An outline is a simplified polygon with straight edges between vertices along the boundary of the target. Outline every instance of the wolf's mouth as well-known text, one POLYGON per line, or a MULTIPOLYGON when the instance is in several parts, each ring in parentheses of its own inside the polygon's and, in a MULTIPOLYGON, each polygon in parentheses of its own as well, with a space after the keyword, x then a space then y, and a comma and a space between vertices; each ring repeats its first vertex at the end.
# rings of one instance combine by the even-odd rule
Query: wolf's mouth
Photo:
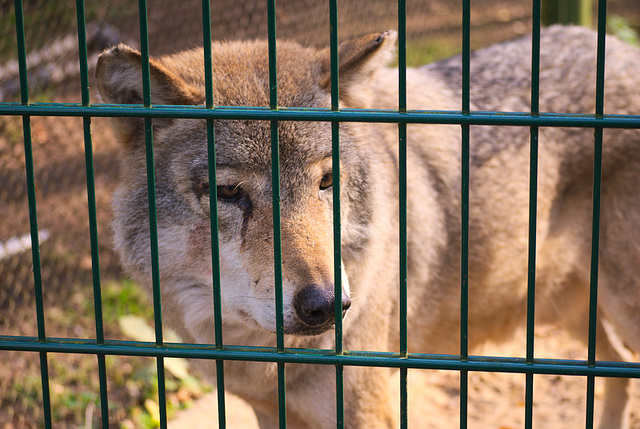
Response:
MULTIPOLYGON (((309 336, 313 336, 322 334, 326 332, 335 328, 335 322, 331 322, 321 326, 309 326, 302 323, 298 323, 294 326, 284 326, 284 333, 290 335, 309 336)), ((344 312, 343 315, 344 318, 344 312)))
MULTIPOLYGON (((303 319, 299 317, 294 323, 285 325, 284 332, 287 334, 307 336, 311 336, 323 334, 327 331, 335 328, 335 312, 333 307, 329 315, 316 316, 319 318, 322 317, 323 322, 314 324, 306 323, 306 321, 315 321, 309 318, 303 319)), ((350 306, 350 301, 345 305, 343 306, 342 315, 342 320, 345 317, 350 306)), ((315 319, 317 322, 319 319, 315 319)))

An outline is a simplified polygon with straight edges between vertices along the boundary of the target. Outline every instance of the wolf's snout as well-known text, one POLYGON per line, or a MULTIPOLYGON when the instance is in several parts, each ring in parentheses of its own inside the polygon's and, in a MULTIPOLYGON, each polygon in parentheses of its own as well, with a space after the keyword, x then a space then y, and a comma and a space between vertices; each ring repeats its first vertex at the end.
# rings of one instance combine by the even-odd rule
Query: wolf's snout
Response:
MULTIPOLYGON (((335 298, 333 285, 328 286, 310 285, 299 291, 294 300, 294 307, 299 318, 303 323, 311 327, 318 327, 335 322, 335 298)), ((343 318, 351 304, 350 298, 343 293, 342 298, 343 318)))

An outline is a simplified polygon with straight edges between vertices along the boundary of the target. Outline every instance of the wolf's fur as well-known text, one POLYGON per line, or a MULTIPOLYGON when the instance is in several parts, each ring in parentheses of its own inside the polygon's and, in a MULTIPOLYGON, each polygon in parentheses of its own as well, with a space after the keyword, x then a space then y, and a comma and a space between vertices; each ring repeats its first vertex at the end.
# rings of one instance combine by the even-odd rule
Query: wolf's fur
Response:
MULTIPOLYGON (((395 124, 340 124, 343 293, 345 308, 354 300, 344 321, 344 347, 348 350, 398 350, 398 138, 395 124)), ((469 282, 470 346, 506 338, 523 322, 526 302, 529 163, 529 128, 476 126, 471 127, 469 282)), ((275 346, 275 331, 270 135, 268 122, 220 120, 215 122, 220 236, 224 344, 275 346)), ((409 351, 454 354, 459 350, 460 182, 460 130, 459 126, 408 125, 408 241, 409 351)), ((286 346, 333 348, 332 316, 325 314, 333 302, 332 196, 326 180, 331 170, 331 126, 316 122, 280 122, 280 137, 284 320, 286 346)), ((212 283, 205 121, 167 119, 154 121, 161 284, 165 319, 180 331, 186 341, 213 342, 212 283)), ((536 313, 538 321, 556 323, 586 342, 592 206, 593 129, 541 128, 540 133, 538 196, 536 313)), ((597 359, 618 360, 640 350, 640 289, 636 281, 640 254, 640 155, 638 130, 604 130, 603 184, 600 241, 597 359)), ((553 27, 542 32, 540 109, 544 112, 594 113, 596 36, 586 29, 553 27)), ((138 280, 148 285, 151 277, 143 128, 141 119, 114 119, 115 130, 124 147, 122 182, 115 195, 115 244, 125 267, 138 280)), ((392 58, 396 33, 386 32, 347 41, 340 46, 340 91, 342 106, 397 109, 397 70, 384 67, 392 58)), ((472 57, 471 103, 473 110, 528 111, 530 107, 530 37, 479 50, 472 57)), ((267 44, 259 42, 215 43, 213 49, 214 96, 216 105, 267 106, 269 101, 267 44)), ((281 40, 278 44, 278 93, 280 106, 329 107, 329 53, 281 40)), ((296 428, 327 428, 335 426, 334 368, 326 365, 287 365, 288 426, 296 428)), ((388 403, 388 369, 347 367, 345 371, 345 425, 352 428, 395 427, 397 419, 388 403)), ((205 95, 202 49, 151 59, 152 102, 156 104, 203 104, 205 95)), ((460 110, 461 59, 454 59, 407 70, 409 109, 460 110)), ((605 113, 640 114, 640 52, 610 37, 607 41, 605 113)), ((251 403, 263 428, 278 426, 275 363, 225 362, 225 386, 251 403)), ((102 54, 96 72, 102 97, 109 103, 138 103, 142 98, 140 54, 122 44, 102 54)), ((623 429, 627 424, 628 379, 606 379, 602 427, 623 429)))

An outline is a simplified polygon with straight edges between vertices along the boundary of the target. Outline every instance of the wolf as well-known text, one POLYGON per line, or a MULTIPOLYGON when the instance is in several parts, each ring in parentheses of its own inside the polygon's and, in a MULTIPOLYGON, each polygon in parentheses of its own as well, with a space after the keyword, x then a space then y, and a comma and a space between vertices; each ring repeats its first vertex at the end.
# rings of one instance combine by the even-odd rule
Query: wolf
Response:
MULTIPOLYGON (((344 122, 340 124, 341 296, 334 294, 333 203, 331 124, 317 121, 279 122, 283 321, 286 347, 333 349, 336 300, 342 300, 345 350, 399 351, 399 161, 397 124, 344 122)), ((153 119, 157 220, 162 301, 165 318, 188 342, 214 342, 210 214, 210 198, 217 198, 223 335, 225 345, 276 346, 276 325, 270 122, 254 120, 215 120, 216 190, 209 187, 206 125, 204 120, 153 119)), ((516 126, 470 126, 469 280, 469 347, 509 338, 526 317, 530 129, 516 126)), ((460 345, 461 181, 461 132, 459 126, 410 124, 407 128, 407 242, 408 352, 458 354, 460 345)), ((592 187, 594 171, 593 129, 544 127, 539 130, 536 254, 536 323, 553 323, 587 342, 592 225, 592 187)), ((640 132, 632 129, 605 129, 604 134, 598 280, 597 359, 606 361, 633 360, 640 349, 640 290, 636 274, 640 258, 640 149, 640 132)), ((144 125, 140 118, 113 118, 113 127, 122 147, 121 179, 113 198, 115 247, 127 271, 142 284, 150 285, 151 273, 144 125)), ((541 30, 540 112, 594 113, 596 96, 596 35, 589 29, 556 26, 541 30)), ((387 67, 394 57, 396 32, 386 31, 345 40, 339 46, 339 107, 398 110, 398 69, 387 67)), ((472 111, 531 111, 531 36, 474 51, 471 61, 470 103, 472 111)), ((269 106, 268 44, 264 41, 214 42, 212 51, 213 97, 218 106, 269 106)), ((331 106, 330 50, 302 46, 292 41, 277 41, 277 85, 279 106, 325 108, 331 106)), ((287 425, 292 428, 335 428, 335 367, 319 365, 287 364, 286 369, 287 425)), ((389 391, 390 369, 348 366, 344 370, 344 426, 351 428, 389 428, 398 426, 389 391)), ((150 59, 151 103, 163 105, 202 105, 205 101, 204 55, 201 48, 150 59)), ((461 57, 406 70, 408 109, 460 111, 461 57)), ((277 376, 275 363, 227 361, 224 366, 226 387, 254 407, 261 429, 278 427, 277 376)), ((610 36, 606 40, 605 114, 640 114, 640 51, 610 36)), ((101 98, 108 103, 142 103, 141 53, 122 44, 102 52, 95 72, 101 98)), ((629 379, 605 378, 600 429, 629 427, 629 379)), ((206 373, 215 378, 215 366, 204 362, 206 373)))

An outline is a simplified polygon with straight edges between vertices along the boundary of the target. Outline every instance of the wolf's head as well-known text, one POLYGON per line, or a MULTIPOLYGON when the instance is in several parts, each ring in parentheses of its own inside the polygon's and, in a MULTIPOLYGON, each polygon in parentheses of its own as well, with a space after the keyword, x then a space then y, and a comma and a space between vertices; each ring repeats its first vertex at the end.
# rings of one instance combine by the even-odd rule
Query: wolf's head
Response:
MULTIPOLYGON (((224 323, 275 332, 273 233, 271 162, 271 130, 269 122, 248 120, 216 120, 214 124, 217 180, 217 189, 210 189, 208 170, 207 132, 205 120, 153 119, 159 246, 159 260, 163 298, 182 314, 181 323, 189 329, 196 340, 205 341, 198 332, 212 327, 212 268, 209 196, 217 199, 220 245, 220 266, 224 323)), ((279 132, 284 313, 284 331, 289 334, 310 335, 326 332, 334 323, 334 266, 333 261, 331 124, 317 122, 279 122, 279 132)), ((127 270, 138 280, 149 285, 151 276, 144 126, 142 118, 115 118, 113 127, 124 148, 121 183, 114 197, 115 219, 115 245, 127 270)), ((360 255, 366 243, 372 185, 365 179, 370 173, 368 144, 364 125, 340 124, 341 166, 342 257, 346 265, 360 255)), ((269 100, 268 47, 264 41, 213 44, 213 100, 219 106, 268 106, 269 100)), ((298 44, 279 41, 277 52, 279 105, 290 107, 330 107, 330 70, 329 51, 304 48, 298 44)), ((365 107, 372 95, 365 87, 377 69, 387 64, 393 53, 395 33, 388 32, 369 35, 342 43, 339 50, 340 96, 342 106, 365 107)), ((199 49, 150 60, 151 103, 165 105, 197 105, 205 103, 203 52, 199 49)), ((104 52, 99 59, 96 72, 101 97, 108 103, 142 103, 141 53, 121 44, 104 52)), ((350 305, 348 279, 343 267, 341 297, 345 313, 350 305)))

